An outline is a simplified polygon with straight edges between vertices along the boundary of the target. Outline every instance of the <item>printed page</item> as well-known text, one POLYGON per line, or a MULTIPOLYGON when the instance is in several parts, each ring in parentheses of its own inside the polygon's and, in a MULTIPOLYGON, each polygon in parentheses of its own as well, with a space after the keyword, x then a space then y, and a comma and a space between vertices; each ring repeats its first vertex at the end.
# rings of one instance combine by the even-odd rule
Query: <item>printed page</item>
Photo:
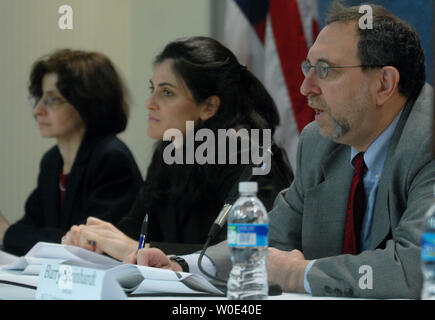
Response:
POLYGON ((0 268, 0 283, 4 283, 14 285, 22 285, 30 287, 34 287, 36 289, 38 281, 38 276, 32 275, 25 275, 19 274, 12 272, 7 271, 0 268))
POLYGON ((215 287, 208 281, 200 275, 182 272, 176 272, 171 270, 135 265, 124 264, 106 271, 107 273, 114 277, 120 284, 126 292, 134 294, 168 293, 179 294, 200 294, 207 293, 219 295, 223 295, 223 293, 215 287))
POLYGON ((105 269, 108 269, 120 265, 121 262, 112 258, 79 247, 64 245, 55 243, 38 242, 26 255, 3 267, 6 269, 13 270, 26 270, 27 274, 31 270, 38 270, 37 267, 28 267, 32 265, 41 265, 44 263, 61 263, 86 267, 105 269))
POLYGON ((16 256, 8 253, 1 250, 0 251, 0 266, 3 265, 9 264, 19 259, 20 258, 16 256))

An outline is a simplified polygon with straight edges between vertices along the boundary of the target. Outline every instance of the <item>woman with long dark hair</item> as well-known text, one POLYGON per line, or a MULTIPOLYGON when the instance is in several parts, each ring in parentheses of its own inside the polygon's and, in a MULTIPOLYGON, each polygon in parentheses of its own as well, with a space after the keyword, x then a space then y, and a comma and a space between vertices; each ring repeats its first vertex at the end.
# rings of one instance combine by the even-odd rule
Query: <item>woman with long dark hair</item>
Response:
MULTIPOLYGON (((147 135, 157 140, 152 160, 147 172, 146 180, 130 213, 117 226, 97 219, 89 218, 86 226, 74 226, 66 236, 68 243, 103 252, 122 260, 139 246, 137 242, 145 214, 149 214, 148 233, 152 247, 159 247, 170 253, 182 253, 201 248, 206 239, 209 229, 227 199, 237 195, 237 185, 244 172, 253 169, 240 161, 245 151, 239 150, 234 154, 228 146, 224 148, 225 154, 222 158, 221 142, 210 143, 215 155, 207 158, 217 160, 201 163, 188 161, 189 147, 193 145, 196 152, 203 142, 195 140, 192 145, 187 138, 205 129, 215 137, 219 137, 219 130, 257 129, 261 132, 268 129, 271 135, 279 122, 279 116, 273 100, 259 80, 245 67, 240 65, 233 53, 217 41, 207 37, 193 37, 170 42, 154 60, 154 73, 150 83, 151 95, 145 105, 149 111, 147 135), (181 161, 168 164, 168 150, 181 151, 181 161), (175 129, 182 134, 182 140, 164 138, 170 129, 175 129), (96 242, 96 248, 91 246, 88 241, 96 242)), ((262 154, 273 153, 267 175, 249 175, 249 179, 258 181, 259 187, 258 196, 269 210, 278 192, 290 185, 293 177, 283 150, 273 144, 266 146, 264 137, 258 141, 268 148, 262 154)), ((214 242, 224 239, 227 232, 221 232, 214 242)), ((225 140, 231 140, 231 134, 225 140)))

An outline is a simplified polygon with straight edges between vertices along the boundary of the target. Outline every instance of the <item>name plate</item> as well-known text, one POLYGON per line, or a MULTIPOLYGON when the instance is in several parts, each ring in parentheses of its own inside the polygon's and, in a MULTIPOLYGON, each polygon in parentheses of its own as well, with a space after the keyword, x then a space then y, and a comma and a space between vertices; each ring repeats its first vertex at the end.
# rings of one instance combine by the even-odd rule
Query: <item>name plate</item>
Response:
POLYGON ((106 270, 97 269, 61 264, 48 263, 43 265, 40 272, 36 294, 36 299, 49 300, 57 299, 68 300, 122 300, 127 298, 123 290, 117 281, 112 277, 107 275, 106 270))

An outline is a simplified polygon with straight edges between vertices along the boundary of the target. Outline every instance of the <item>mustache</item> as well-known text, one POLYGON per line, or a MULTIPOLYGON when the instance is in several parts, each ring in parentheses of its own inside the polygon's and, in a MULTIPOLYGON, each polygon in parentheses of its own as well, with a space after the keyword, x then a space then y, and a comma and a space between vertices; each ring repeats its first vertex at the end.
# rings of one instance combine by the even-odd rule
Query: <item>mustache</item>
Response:
POLYGON ((327 104, 321 97, 317 96, 307 96, 308 104, 311 108, 323 110, 329 110, 329 106, 327 104))
POLYGON ((311 107, 313 107, 314 103, 314 98, 310 96, 307 97, 308 105, 311 107))
POLYGON ((320 101, 322 100, 318 98, 320 97, 314 96, 309 96, 307 97, 308 103, 309 106, 314 108, 315 107, 320 105, 324 105, 323 101, 320 101))

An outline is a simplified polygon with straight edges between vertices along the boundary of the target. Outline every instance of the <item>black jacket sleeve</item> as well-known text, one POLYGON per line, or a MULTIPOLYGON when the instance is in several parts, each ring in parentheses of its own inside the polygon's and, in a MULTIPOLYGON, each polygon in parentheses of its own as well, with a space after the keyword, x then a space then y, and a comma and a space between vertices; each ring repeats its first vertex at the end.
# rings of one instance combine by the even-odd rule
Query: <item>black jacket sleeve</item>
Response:
MULTIPOLYGON (((186 254, 200 250, 205 243, 209 229, 226 201, 234 202, 238 195, 238 183, 245 170, 253 170, 251 165, 239 164, 235 165, 217 165, 211 168, 215 177, 213 185, 201 184, 202 195, 200 199, 188 206, 174 200, 170 197, 156 208, 147 208, 145 204, 146 195, 143 187, 134 205, 128 216, 124 217, 117 227, 133 239, 138 239, 144 216, 147 210, 151 210, 148 227, 151 246, 161 249, 168 254, 186 254), (177 219, 184 215, 184 219, 177 219), (176 217, 172 220, 168 217, 176 217)), ((257 181, 259 187, 258 196, 268 211, 272 208, 274 200, 280 191, 289 187, 294 178, 285 156, 281 153, 283 149, 276 149, 273 153, 271 169, 267 175, 260 176, 248 175, 250 180, 257 181)), ((226 239, 227 229, 225 225, 215 239, 211 240, 211 245, 226 239)))
POLYGON ((5 250, 16 255, 23 255, 39 241, 52 242, 60 242, 61 237, 67 232, 72 225, 85 223, 88 216, 94 216, 113 223, 118 222, 129 210, 142 184, 142 177, 134 159, 127 148, 117 138, 113 137, 96 143, 91 144, 80 149, 68 178, 67 187, 63 207, 60 206, 60 195, 58 187, 59 175, 62 165, 62 161, 56 147, 46 153, 41 162, 37 186, 26 201, 24 217, 7 229, 3 242, 5 250), (89 154, 83 157, 83 152, 89 154), (89 148, 89 153, 85 151, 89 148))

